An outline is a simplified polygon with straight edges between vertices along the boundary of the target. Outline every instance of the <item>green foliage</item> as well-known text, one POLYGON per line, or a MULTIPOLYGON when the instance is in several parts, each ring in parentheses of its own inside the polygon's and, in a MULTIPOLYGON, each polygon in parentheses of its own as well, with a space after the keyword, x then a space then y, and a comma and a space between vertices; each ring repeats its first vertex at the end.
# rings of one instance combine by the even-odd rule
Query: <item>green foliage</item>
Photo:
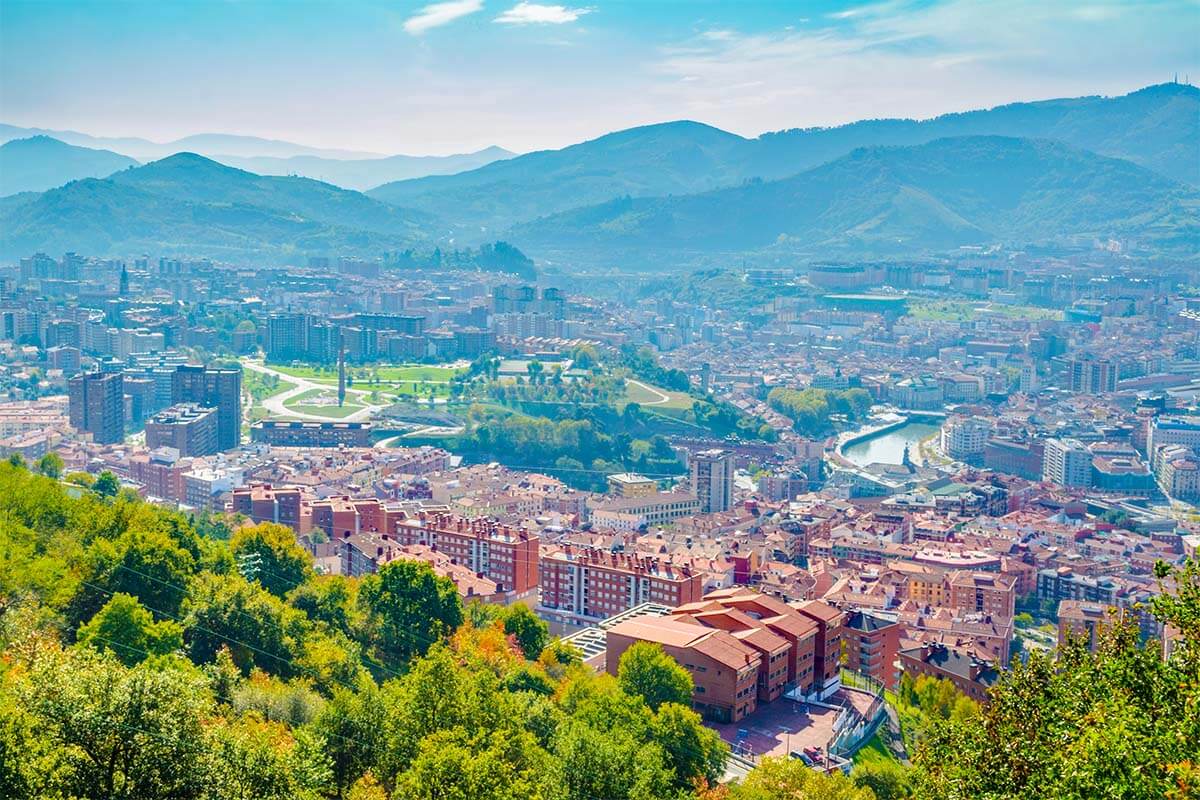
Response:
POLYGON ((618 681, 622 689, 632 695, 642 698, 654 710, 658 710, 664 703, 673 703, 690 707, 693 690, 693 682, 689 673, 655 643, 637 642, 632 645, 622 654, 618 668, 618 681))
POLYGON ((120 661, 127 665, 137 664, 149 656, 163 655, 182 649, 182 631, 179 625, 169 620, 155 622, 153 615, 140 604, 135 597, 117 592, 77 633, 77 641, 81 644, 112 651, 120 661))
POLYGON ((98 475, 91 488, 100 495, 106 497, 114 497, 120 489, 120 482, 116 475, 106 469, 98 475))
POLYGON ((1170 658, 1165 660, 1156 641, 1141 647, 1136 621, 1128 617, 1106 627, 1095 654, 1077 640, 1060 649, 1056 661, 1036 652, 1001 676, 981 714, 934 725, 916 754, 916 795, 931 798, 987 797, 1000 799, 1036 796, 1071 798, 1189 798, 1200 784, 1196 745, 1200 738, 1200 612, 1200 567, 1192 560, 1177 571, 1161 566, 1158 575, 1171 582, 1170 591, 1152 603, 1155 615, 1182 636, 1170 658))
POLYGON ((359 599, 372 633, 371 642, 379 659, 385 664, 401 666, 417 655, 423 655, 431 645, 444 638, 463 622, 462 603, 455 586, 449 579, 436 576, 429 565, 423 562, 397 560, 383 566, 378 573, 367 577, 360 586, 359 599))
POLYGON ((527 659, 535 660, 539 657, 549 638, 548 625, 534 614, 524 603, 517 603, 506 610, 503 622, 503 627, 506 634, 513 636, 527 659))
POLYGON ((772 407, 792 420, 796 431, 807 436, 825 435, 833 430, 832 415, 843 415, 853 422, 867 417, 872 403, 869 393, 862 389, 851 389, 839 391, 833 391, 811 388, 800 391, 777 386, 768 393, 767 401, 772 407))
POLYGON ((206 753, 202 717, 211 700, 203 682, 183 669, 163 668, 148 662, 129 668, 88 648, 62 652, 46 646, 33 654, 27 677, 16 685, 16 696, 53 748, 54 766, 46 793, 85 797, 134 798, 201 797, 206 779, 206 753))
POLYGON ((36 469, 45 476, 55 479, 61 477, 64 466, 63 458, 54 452, 48 452, 39 459, 36 463, 36 469))
POLYGON ((238 529, 232 538, 231 545, 235 559, 254 565, 249 569, 254 573, 250 576, 277 597, 282 597, 312 577, 311 557, 297 542, 294 532, 286 526, 270 523, 262 523, 257 525, 238 529))
POLYGON ((912 791, 909 771, 897 762, 882 760, 855 766, 851 776, 855 785, 861 788, 870 789, 878 800, 902 800, 912 796, 912 791))
POLYGON ((859 786, 840 772, 824 773, 814 770, 798 759, 769 757, 762 760, 741 783, 734 786, 726 793, 719 790, 702 794, 702 800, 781 800, 875 800, 875 796, 870 788, 859 786))

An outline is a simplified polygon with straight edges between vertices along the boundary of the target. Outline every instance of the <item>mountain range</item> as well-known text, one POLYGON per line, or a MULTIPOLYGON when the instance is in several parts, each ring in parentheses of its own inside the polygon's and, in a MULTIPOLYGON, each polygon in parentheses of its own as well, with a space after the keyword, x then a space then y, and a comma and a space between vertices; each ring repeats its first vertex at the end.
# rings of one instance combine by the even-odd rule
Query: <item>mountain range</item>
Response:
POLYGON ((44 191, 80 178, 106 176, 139 163, 135 160, 115 152, 74 146, 46 136, 39 136, 23 139, 11 140, 0 146, 0 196, 32 191, 44 191))
POLYGON ((490 163, 510 158, 516 154, 499 147, 493 146, 475 152, 443 156, 420 156, 398 155, 379 158, 344 159, 326 158, 308 155, 298 155, 285 158, 262 156, 212 155, 213 159, 221 163, 264 175, 297 175, 316 179, 349 189, 364 190, 378 186, 382 183, 418 178, 430 175, 444 175, 472 170, 490 163))
POLYGON ((252 254, 277 260, 317 251, 376 256, 383 250, 407 247, 423 241, 436 222, 423 212, 411 212, 373 200, 362 194, 305 178, 261 176, 217 163, 196 154, 184 153, 117 173, 104 180, 83 179, 43 193, 25 195, 23 200, 0 204, 0 254, 12 256, 42 250, 53 252, 71 250, 99 255, 118 255, 142 251, 233 258, 252 254))
POLYGON ((96 149, 108 149, 145 161, 159 159, 180 152, 194 152, 204 154, 228 153, 243 157, 265 157, 286 158, 302 155, 341 159, 382 158, 384 154, 359 151, 315 148, 286 141, 231 134, 198 134, 167 142, 156 142, 136 137, 101 137, 70 130, 54 130, 38 128, 27 128, 0 123, 0 142, 41 135, 50 137, 69 144, 96 149))
POLYGON ((640 197, 701 192, 754 179, 771 180, 790 176, 845 155, 860 147, 916 145, 947 137, 989 135, 1051 139, 1101 154, 1129 160, 1175 180, 1200 186, 1200 88, 1182 84, 1163 84, 1114 98, 1092 97, 1012 104, 989 110, 947 115, 928 120, 867 120, 833 128, 787 130, 747 139, 696 122, 673 122, 622 131, 559 150, 531 153, 453 176, 429 177, 383 185, 369 192, 374 198, 426 211, 450 223, 461 235, 480 235, 480 230, 501 230, 547 215, 624 196, 640 197))
POLYGON ((677 197, 623 198, 546 217, 514 228, 510 238, 528 251, 648 252, 742 252, 770 247, 814 254, 825 252, 898 253, 1004 242, 1013 244, 1122 236, 1153 236, 1166 246, 1198 241, 1200 192, 1127 161, 1101 156, 1057 142, 994 136, 969 136, 940 139, 918 146, 861 148, 821 166, 777 181, 751 181, 737 187, 677 197))
POLYGON ((469 246, 501 237, 537 256, 605 262, 619 258, 666 264, 772 248, 790 254, 922 254, 968 244, 1080 241, 1113 236, 1138 240, 1194 258, 1200 250, 1196 219, 1200 164, 1200 89, 1167 83, 1114 98, 1091 97, 1016 104, 922 121, 876 119, 833 128, 783 131, 749 139, 688 120, 634 128, 557 150, 513 156, 496 148, 419 166, 397 158, 348 160, 308 154, 239 156, 240 163, 289 173, 288 162, 316 170, 342 170, 339 180, 363 185, 389 161, 397 169, 455 169, 449 159, 501 159, 459 173, 391 182, 364 193, 308 178, 258 174, 189 152, 51 189, 0 198, 0 254, 11 256, 39 250, 118 254, 146 251, 232 256, 242 252, 283 261, 312 252, 376 255, 384 249, 469 246))

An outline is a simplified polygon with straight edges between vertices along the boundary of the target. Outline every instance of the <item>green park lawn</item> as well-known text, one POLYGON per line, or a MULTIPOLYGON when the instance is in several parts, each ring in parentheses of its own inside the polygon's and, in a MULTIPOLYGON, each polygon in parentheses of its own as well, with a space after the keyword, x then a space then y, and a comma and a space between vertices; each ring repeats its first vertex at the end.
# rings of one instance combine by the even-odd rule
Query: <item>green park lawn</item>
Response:
POLYGON ((623 401, 627 403, 634 402, 649 410, 684 410, 691 409, 695 399, 686 393, 668 390, 646 384, 656 391, 651 391, 641 385, 627 380, 625 394, 623 401), (668 397, 667 402, 656 402, 662 399, 660 393, 668 397))
POLYGON ((1054 320, 1063 318, 1061 311, 1031 306, 998 304, 985 301, 953 300, 912 300, 910 304, 908 315, 915 319, 931 321, 971 321, 982 315, 997 314, 1015 319, 1036 320, 1054 320))

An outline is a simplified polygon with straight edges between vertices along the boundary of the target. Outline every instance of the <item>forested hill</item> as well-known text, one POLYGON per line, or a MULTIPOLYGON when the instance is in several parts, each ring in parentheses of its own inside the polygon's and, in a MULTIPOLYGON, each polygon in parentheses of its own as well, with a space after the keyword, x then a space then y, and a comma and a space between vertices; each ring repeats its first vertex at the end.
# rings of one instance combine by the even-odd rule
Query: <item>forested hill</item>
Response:
POLYGON ((916 253, 998 242, 1016 243, 1104 239, 1123 236, 1145 237, 1165 248, 1192 251, 1200 239, 1198 191, 1133 164, 1047 141, 1001 137, 958 137, 912 147, 866 148, 791 178, 681 197, 625 198, 540 219, 512 231, 512 240, 535 252, 573 249, 598 252, 639 248, 699 252, 741 251, 770 246, 825 252, 916 253))

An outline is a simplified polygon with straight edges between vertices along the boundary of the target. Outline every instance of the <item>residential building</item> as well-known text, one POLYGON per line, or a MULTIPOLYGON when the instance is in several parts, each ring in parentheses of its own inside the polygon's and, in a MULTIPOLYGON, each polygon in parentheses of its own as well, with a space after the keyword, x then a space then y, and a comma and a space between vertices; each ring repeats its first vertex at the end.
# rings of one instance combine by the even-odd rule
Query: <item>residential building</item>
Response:
POLYGON ((959 691, 979 703, 987 702, 989 689, 998 681, 1000 674, 989 661, 980 659, 961 649, 936 642, 928 642, 916 647, 901 649, 898 656, 901 671, 915 677, 923 675, 951 681, 959 691))
POLYGON ((90 434, 93 441, 99 444, 111 444, 123 441, 125 412, 124 408, 123 377, 120 372, 91 372, 77 375, 70 379, 68 386, 70 425, 80 432, 90 434))
POLYGON ((241 369, 224 369, 186 364, 176 368, 172 382, 172 404, 192 403, 217 409, 217 446, 221 452, 235 448, 240 444, 242 417, 241 381, 242 375, 241 369))
POLYGON ((1052 438, 1045 441, 1043 468, 1043 480, 1055 483, 1068 488, 1087 488, 1091 483, 1092 454, 1079 440, 1052 438))
POLYGON ((758 678, 762 659, 759 653, 727 631, 667 617, 642 616, 620 622, 607 631, 606 669, 610 674, 617 675, 621 656, 636 642, 656 643, 690 673, 694 687, 692 701, 693 708, 707 718, 720 722, 738 722, 756 710, 758 695, 758 678))
POLYGON ((896 614, 881 610, 858 609, 848 611, 842 633, 844 642, 843 648, 846 668, 875 679, 889 689, 896 689, 896 661, 904 628, 899 622, 896 614))
POLYGON ((546 547, 540 558, 541 594, 540 606, 546 616, 567 624, 587 623, 612 616, 645 602, 651 602, 673 607, 700 600, 703 588, 703 575, 686 566, 678 566, 667 560, 648 556, 567 545, 546 547))
POLYGON ((192 403, 182 403, 170 407, 151 416, 147 421, 145 427, 146 446, 152 449, 163 447, 173 448, 183 457, 205 456, 218 453, 218 412, 216 408, 202 406, 192 403))
POLYGON ((711 449, 695 453, 690 457, 691 488, 699 499, 701 511, 705 513, 724 512, 733 505, 732 496, 734 480, 734 456, 729 450, 711 449))
POLYGON ((251 441, 284 447, 309 447, 316 448, 345 446, 350 447, 369 447, 371 442, 372 422, 323 422, 267 419, 258 421, 251 426, 251 441))
POLYGON ((981 572, 957 571, 948 576, 950 607, 967 612, 976 612, 986 615, 1010 619, 1015 615, 1016 577, 1011 575, 981 572))

